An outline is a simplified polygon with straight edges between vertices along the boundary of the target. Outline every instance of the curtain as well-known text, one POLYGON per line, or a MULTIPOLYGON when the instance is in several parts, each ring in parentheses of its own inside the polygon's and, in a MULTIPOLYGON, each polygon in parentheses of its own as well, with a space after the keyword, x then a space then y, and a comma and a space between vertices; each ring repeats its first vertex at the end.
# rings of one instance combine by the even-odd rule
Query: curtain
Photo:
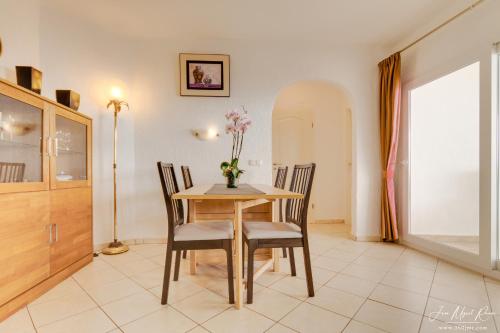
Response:
POLYGON ((400 78, 401 64, 400 53, 396 53, 385 59, 379 63, 380 87, 380 139, 382 170, 383 170, 382 181, 381 214, 381 238, 385 241, 395 241, 399 239, 396 211, 394 180, 398 143, 400 116, 401 92, 401 83, 400 78))

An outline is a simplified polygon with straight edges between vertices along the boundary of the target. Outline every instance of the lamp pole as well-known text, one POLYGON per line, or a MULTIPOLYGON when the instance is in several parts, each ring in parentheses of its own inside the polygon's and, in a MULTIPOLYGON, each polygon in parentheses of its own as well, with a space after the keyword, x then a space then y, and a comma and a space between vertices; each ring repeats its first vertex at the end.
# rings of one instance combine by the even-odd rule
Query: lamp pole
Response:
POLYGON ((114 119, 114 126, 113 149, 113 180, 114 208, 113 215, 114 219, 113 230, 113 242, 108 245, 109 246, 102 250, 102 253, 108 255, 119 254, 128 251, 128 246, 119 241, 117 235, 117 179, 116 175, 117 169, 117 130, 118 114, 121 110, 122 105, 128 107, 128 103, 125 102, 118 99, 113 99, 108 103, 107 108, 113 105, 114 119))

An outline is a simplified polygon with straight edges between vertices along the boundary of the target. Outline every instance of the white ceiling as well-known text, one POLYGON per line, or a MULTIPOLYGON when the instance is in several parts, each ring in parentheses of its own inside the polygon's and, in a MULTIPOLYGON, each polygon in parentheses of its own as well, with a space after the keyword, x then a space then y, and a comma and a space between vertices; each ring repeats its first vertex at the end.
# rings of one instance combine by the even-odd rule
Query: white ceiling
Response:
POLYGON ((42 5, 51 10, 61 10, 69 14, 78 15, 103 28, 112 30, 139 38, 181 38, 186 37, 199 38, 250 39, 277 40, 310 40, 334 43, 393 45, 445 11, 457 12, 456 8, 465 8, 473 0, 93 0, 79 1, 76 7, 74 1, 60 0, 41 0, 42 5))

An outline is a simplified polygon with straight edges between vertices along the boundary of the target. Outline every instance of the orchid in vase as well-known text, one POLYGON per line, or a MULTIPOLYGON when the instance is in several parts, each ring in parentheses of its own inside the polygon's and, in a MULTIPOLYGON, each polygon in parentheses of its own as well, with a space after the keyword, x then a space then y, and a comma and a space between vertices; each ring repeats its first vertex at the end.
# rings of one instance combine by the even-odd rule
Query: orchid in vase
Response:
POLYGON ((248 114, 244 107, 240 107, 242 108, 229 111, 225 116, 228 122, 225 127, 225 133, 233 135, 233 140, 231 156, 231 160, 222 162, 220 167, 222 171, 223 176, 225 176, 227 180, 227 188, 236 188, 238 185, 239 176, 245 171, 237 167, 242 149, 244 136, 246 132, 252 123, 248 116, 248 114))

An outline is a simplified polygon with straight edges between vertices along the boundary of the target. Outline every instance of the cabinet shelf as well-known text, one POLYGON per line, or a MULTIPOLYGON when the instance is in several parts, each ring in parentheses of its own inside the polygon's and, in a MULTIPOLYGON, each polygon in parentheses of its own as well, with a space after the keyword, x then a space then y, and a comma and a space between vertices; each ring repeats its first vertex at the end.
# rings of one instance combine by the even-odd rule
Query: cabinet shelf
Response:
POLYGON ((36 149, 40 150, 41 146, 40 144, 33 144, 20 142, 2 139, 0 139, 0 146, 10 148, 8 147, 15 148, 19 148, 36 149))
POLYGON ((86 155, 86 152, 77 151, 71 150, 63 150, 59 149, 58 151, 57 149, 57 154, 60 155, 86 155))

